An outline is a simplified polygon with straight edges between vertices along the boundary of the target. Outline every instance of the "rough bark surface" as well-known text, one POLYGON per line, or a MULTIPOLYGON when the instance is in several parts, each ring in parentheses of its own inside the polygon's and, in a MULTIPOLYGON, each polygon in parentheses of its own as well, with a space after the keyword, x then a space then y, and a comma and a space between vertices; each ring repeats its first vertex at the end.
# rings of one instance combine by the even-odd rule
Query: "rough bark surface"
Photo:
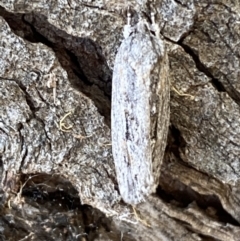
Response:
POLYGON ((125 1, 76 1, 44 1, 0 0, 0 164, 1 170, 0 211, 0 240, 7 240, 199 240, 240 240, 240 134, 239 54, 240 16, 240 4, 236 1, 175 1, 171 0, 141 1, 129 1, 129 5, 133 7, 133 21, 137 21, 139 11, 144 12, 146 16, 150 16, 150 11, 154 11, 168 52, 171 89, 170 114, 171 121, 164 161, 161 170, 160 183, 156 194, 134 208, 123 203, 119 194, 111 151, 110 124, 110 103, 112 70, 115 56, 122 39, 122 29, 126 19, 124 13, 126 6, 125 1))

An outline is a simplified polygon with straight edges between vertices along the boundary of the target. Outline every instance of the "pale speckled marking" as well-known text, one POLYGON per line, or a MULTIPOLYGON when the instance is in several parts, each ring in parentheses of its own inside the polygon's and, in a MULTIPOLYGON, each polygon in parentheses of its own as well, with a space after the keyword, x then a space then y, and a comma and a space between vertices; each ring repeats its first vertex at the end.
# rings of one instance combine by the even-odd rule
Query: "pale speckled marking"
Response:
POLYGON ((146 23, 141 19, 138 24, 133 28, 131 33, 124 39, 120 47, 116 56, 113 73, 112 92, 112 111, 111 115, 112 143, 113 156, 116 170, 118 183, 120 192, 123 199, 126 203, 135 204, 144 201, 144 197, 155 191, 158 181, 160 173, 160 169, 166 145, 167 136, 169 121, 169 96, 170 91, 168 77, 168 62, 166 53, 164 51, 164 44, 162 40, 151 33, 146 23))

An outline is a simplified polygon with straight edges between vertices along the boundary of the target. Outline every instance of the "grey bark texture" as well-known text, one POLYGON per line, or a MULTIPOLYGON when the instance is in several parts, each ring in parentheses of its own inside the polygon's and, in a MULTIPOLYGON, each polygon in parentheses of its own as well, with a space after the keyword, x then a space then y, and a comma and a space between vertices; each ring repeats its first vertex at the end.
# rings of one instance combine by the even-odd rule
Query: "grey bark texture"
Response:
POLYGON ((0 0, 0 156, 1 178, 0 201, 0 240, 7 240, 187 240, 240 240, 240 157, 239 64, 240 4, 236 1, 175 1, 171 0, 141 1, 128 1, 132 11, 134 24, 142 12, 149 19, 151 10, 155 13, 169 59, 169 79, 171 87, 170 110, 170 122, 167 145, 159 179, 159 185, 155 194, 149 195, 146 201, 133 207, 125 204, 120 196, 112 154, 110 128, 111 82, 115 56, 123 38, 122 30, 126 20, 126 1, 74 1, 19 1, 0 0))

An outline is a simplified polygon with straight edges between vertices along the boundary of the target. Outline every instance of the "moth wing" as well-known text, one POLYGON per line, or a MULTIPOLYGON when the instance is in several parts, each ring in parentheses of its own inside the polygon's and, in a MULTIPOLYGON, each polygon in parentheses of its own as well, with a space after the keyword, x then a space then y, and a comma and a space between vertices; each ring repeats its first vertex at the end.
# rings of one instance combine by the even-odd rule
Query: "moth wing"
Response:
MULTIPOLYGON (((111 118, 113 155, 120 192, 124 201, 131 204, 135 204, 143 201, 145 196, 152 192, 154 188, 155 178, 153 172, 153 156, 152 133, 152 124, 154 118, 158 120, 159 111, 153 111, 153 108, 158 109, 160 104, 154 102, 159 101, 158 91, 159 83, 159 76, 154 79, 152 75, 160 62, 163 54, 163 48, 155 38, 153 43, 153 38, 149 32, 148 34, 137 31, 125 39, 122 43, 116 56, 113 74, 112 87, 112 109, 111 118)), ((160 73, 157 70, 157 75, 160 73)))

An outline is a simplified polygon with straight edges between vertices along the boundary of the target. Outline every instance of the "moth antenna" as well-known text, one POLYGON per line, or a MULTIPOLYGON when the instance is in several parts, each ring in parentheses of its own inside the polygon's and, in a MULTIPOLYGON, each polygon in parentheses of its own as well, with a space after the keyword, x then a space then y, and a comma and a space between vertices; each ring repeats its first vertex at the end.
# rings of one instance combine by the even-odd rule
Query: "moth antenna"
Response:
POLYGON ((131 22, 131 17, 130 8, 128 5, 127 12, 127 23, 124 27, 123 34, 125 39, 130 35, 132 31, 131 22))
POLYGON ((151 12, 151 18, 152 24, 155 24, 155 13, 153 12, 151 12))
POLYGON ((160 31, 158 24, 156 24, 155 19, 155 13, 153 12, 151 12, 151 18, 152 26, 151 27, 152 31, 154 31, 156 36, 159 37, 160 31))
POLYGON ((130 8, 128 5, 127 12, 127 25, 131 25, 131 17, 130 8))

